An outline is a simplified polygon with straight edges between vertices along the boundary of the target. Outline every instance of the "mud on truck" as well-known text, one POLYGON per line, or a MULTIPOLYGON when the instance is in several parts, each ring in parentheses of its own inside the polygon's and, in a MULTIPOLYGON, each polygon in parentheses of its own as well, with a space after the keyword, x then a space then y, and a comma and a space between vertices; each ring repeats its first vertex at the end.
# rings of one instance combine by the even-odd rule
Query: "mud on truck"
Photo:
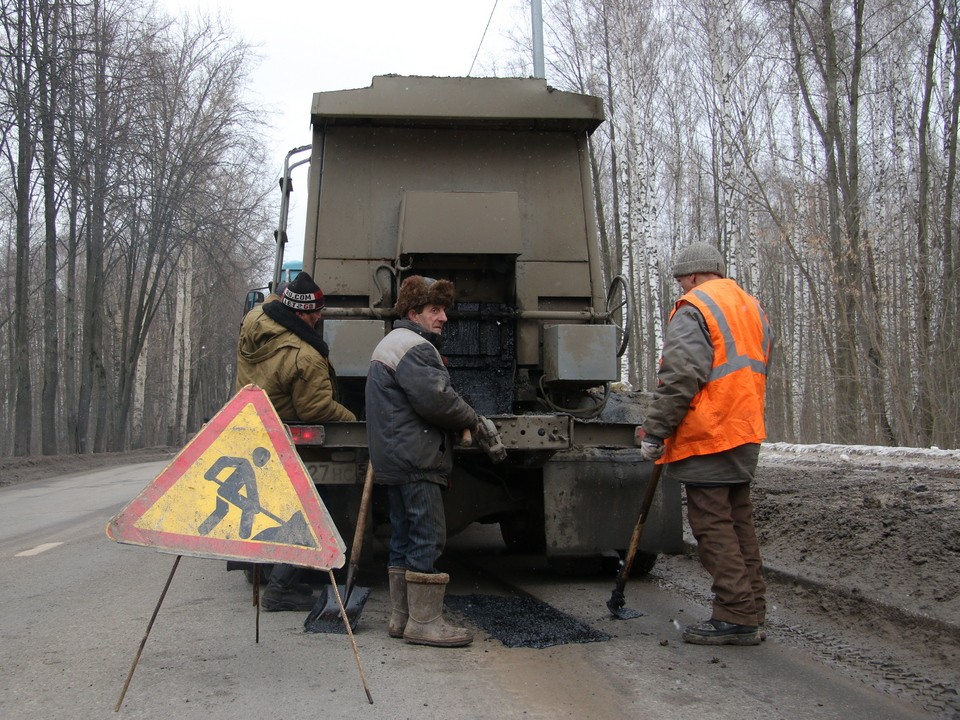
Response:
MULTIPOLYGON (((303 264, 326 294, 323 328, 344 402, 361 421, 290 427, 296 446, 340 532, 349 538, 355 525, 367 457, 363 418, 365 378, 373 348, 390 329, 398 286, 410 273, 453 280, 458 298, 443 332, 443 351, 455 388, 481 414, 493 420, 509 453, 505 462, 494 465, 480 449, 459 448, 444 503, 450 536, 475 523, 498 523, 508 548, 545 554, 554 566, 571 573, 615 567, 629 542, 652 466, 640 458, 636 430, 644 417, 636 395, 611 392, 629 336, 629 295, 625 278, 602 279, 587 137, 605 120, 600 98, 555 90, 540 79, 458 78, 377 76, 368 88, 316 93, 312 103, 312 144, 290 152, 308 152, 308 192, 303 264)), ((635 576, 650 570, 658 553, 682 550, 680 490, 667 482, 659 487, 633 570, 635 576)), ((372 501, 373 527, 387 524, 387 501, 376 490, 372 501)), ((279 230, 277 267, 281 266, 285 234, 279 230)), ((280 185, 287 194, 292 187, 287 171, 280 185)))

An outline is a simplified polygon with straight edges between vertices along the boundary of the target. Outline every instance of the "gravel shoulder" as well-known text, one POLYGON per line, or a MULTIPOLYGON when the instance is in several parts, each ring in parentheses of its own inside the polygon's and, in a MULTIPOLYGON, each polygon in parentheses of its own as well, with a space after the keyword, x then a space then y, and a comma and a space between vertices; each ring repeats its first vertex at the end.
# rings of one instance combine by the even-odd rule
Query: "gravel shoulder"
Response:
POLYGON ((70 455, 14 457, 0 457, 0 487, 60 475, 82 473, 119 465, 166 460, 172 460, 180 448, 164 447, 154 447, 124 452, 70 455))
MULTIPOLYGON (((764 559, 771 612, 768 621, 779 642, 800 644, 824 662, 892 694, 907 696, 938 717, 960 718, 960 495, 960 451, 822 445, 806 446, 771 444, 764 447, 754 488, 755 518, 764 559)), ((694 583, 695 592, 709 591, 709 577, 694 583)), ((699 563, 694 557, 668 559, 676 565, 699 563)), ((674 577, 695 577, 690 568, 674 577)))

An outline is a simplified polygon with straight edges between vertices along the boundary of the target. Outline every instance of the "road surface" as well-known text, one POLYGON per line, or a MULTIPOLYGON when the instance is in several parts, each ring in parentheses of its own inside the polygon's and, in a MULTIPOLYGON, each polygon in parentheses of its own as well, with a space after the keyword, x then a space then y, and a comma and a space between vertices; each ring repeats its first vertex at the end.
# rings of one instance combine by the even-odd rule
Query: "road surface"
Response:
MULTIPOLYGON (((481 633, 469 649, 441 649, 413 646, 386 636, 388 604, 384 555, 376 553, 373 567, 362 570, 359 583, 373 588, 355 638, 374 705, 368 703, 347 636, 303 633, 303 613, 261 613, 258 644, 250 588, 241 572, 226 572, 223 561, 185 557, 178 566, 120 710, 120 717, 234 720, 238 717, 301 720, 308 717, 445 719, 459 717, 481 720, 583 718, 727 719, 886 720, 938 717, 832 668, 775 635, 757 648, 699 647, 680 643, 679 625, 709 616, 703 603, 655 578, 632 581, 627 587, 627 604, 647 614, 629 622, 611 619, 604 605, 614 584, 612 578, 562 578, 550 572, 541 558, 506 555, 495 527, 478 526, 452 540, 444 561, 454 577, 450 594, 527 593, 611 636, 609 641, 560 645, 543 649, 511 648, 481 633)), ((175 559, 173 555, 108 541, 103 530, 108 521, 165 467, 159 461, 0 487, 0 646, 0 718, 115 718, 114 707, 175 559)))

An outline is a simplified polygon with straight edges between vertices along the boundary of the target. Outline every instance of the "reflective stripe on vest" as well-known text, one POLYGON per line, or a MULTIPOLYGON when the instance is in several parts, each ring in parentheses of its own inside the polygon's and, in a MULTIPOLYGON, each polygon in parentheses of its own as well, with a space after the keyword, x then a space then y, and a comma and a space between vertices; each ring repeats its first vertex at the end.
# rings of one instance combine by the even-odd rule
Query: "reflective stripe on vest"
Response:
POLYGON ((726 362, 713 366, 707 382, 714 380, 746 367, 750 367, 755 372, 766 375, 767 364, 770 354, 772 335, 768 320, 758 301, 754 298, 749 298, 754 302, 760 319, 762 331, 762 346, 763 360, 754 359, 738 352, 737 344, 732 334, 729 322, 716 302, 702 290, 695 289, 690 292, 699 299, 708 307, 716 322, 724 341, 726 362))

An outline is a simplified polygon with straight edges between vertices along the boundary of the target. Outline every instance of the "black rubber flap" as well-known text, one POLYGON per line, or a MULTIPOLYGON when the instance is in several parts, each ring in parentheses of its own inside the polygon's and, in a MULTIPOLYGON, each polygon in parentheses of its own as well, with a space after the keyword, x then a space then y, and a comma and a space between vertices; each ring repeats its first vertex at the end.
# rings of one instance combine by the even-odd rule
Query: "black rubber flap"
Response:
POLYGON ((508 647, 544 648, 562 644, 606 641, 611 639, 610 635, 594 629, 580 620, 536 599, 524 597, 473 594, 462 596, 446 596, 445 605, 508 647))

